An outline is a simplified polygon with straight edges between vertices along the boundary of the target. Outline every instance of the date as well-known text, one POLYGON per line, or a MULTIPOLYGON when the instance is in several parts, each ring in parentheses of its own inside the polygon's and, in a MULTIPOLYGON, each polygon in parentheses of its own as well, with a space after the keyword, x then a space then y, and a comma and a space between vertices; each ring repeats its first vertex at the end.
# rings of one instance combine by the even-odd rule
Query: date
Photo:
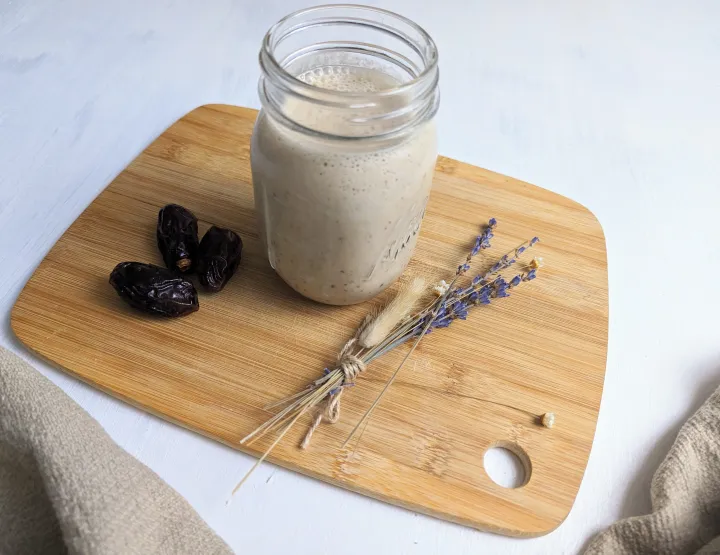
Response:
POLYGON ((197 271, 200 283, 209 291, 217 292, 223 289, 235 272, 240 262, 243 245, 241 238, 231 230, 213 226, 205 234, 200 242, 197 266, 197 271))
POLYGON ((110 282, 120 297, 132 307, 147 313, 168 317, 179 317, 197 311, 199 307, 197 291, 191 282, 168 269, 159 266, 137 262, 122 262, 115 267, 110 276, 110 282))
POLYGON ((182 273, 189 273, 193 271, 196 263, 199 242, 198 237, 198 226, 197 219, 192 212, 179 205, 173 204, 168 204, 159 211, 157 227, 157 239, 158 247, 168 268, 178 270, 182 273))

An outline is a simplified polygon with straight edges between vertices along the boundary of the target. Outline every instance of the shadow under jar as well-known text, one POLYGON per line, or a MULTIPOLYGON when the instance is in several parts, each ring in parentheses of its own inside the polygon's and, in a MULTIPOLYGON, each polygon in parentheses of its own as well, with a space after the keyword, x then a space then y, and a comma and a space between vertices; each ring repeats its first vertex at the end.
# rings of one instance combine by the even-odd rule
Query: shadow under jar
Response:
POLYGON ((431 187, 437 155, 437 141, 434 120, 439 101, 437 51, 433 40, 421 27, 398 15, 372 7, 339 5, 310 8, 287 16, 269 30, 261 48, 259 94, 263 106, 254 128, 251 150, 252 175, 261 235, 272 267, 294 290, 316 301, 340 306, 370 299, 392 284, 406 268, 414 249, 431 187))

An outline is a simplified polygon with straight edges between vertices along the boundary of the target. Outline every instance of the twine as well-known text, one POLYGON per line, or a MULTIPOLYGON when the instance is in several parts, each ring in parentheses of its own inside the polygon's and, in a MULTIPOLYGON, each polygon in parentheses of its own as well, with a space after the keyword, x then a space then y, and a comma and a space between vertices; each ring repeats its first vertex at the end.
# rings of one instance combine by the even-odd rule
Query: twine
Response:
POLYGON ((365 363, 358 357, 349 353, 356 341, 354 337, 345 344, 338 357, 338 365, 336 369, 340 369, 343 373, 342 383, 328 397, 324 411, 318 411, 301 444, 301 449, 306 449, 317 427, 325 420, 332 424, 336 423, 340 416, 340 401, 343 393, 346 387, 354 384, 355 378, 366 369, 365 363))

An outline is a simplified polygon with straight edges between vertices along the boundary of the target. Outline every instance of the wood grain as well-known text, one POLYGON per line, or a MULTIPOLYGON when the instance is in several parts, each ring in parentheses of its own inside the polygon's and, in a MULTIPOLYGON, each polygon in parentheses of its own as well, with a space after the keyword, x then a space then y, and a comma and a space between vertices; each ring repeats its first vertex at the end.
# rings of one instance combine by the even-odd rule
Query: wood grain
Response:
MULTIPOLYGON (((339 447, 403 356, 403 348, 374 363, 344 400, 340 422, 320 427, 308 452, 297 449, 305 425, 290 433, 270 459, 277 464, 387 502, 477 528, 518 536, 541 535, 557 527, 569 512, 583 476, 594 435, 606 364, 608 303, 605 240, 599 223, 587 209, 568 199, 526 183, 441 157, 416 254, 405 276, 422 274, 439 281, 463 258, 481 223, 494 215, 500 222, 491 253, 500 254, 534 234, 543 238, 536 252, 547 261, 540 278, 519 288, 512 297, 474 311, 469 320, 427 337, 375 412, 356 453, 339 447), (484 451, 500 443, 527 455, 532 472, 527 485, 509 490, 493 483, 482 468, 484 451), (529 414, 485 400, 489 399, 537 414, 552 410, 558 417, 554 429, 539 428, 529 414)), ((155 414, 241 450, 238 440, 270 416, 262 407, 305 386, 328 366, 369 308, 392 295, 392 289, 370 303, 349 307, 323 306, 299 297, 274 274, 262 253, 256 233, 249 162, 249 140, 256 112, 249 109, 216 105, 197 108, 166 131, 123 171, 71 226, 39 266, 12 311, 12 329, 29 348, 88 383, 155 414), (220 295, 200 294, 201 311, 186 318, 170 321, 144 317, 125 306, 106 281, 118 261, 133 260, 162 263, 153 238, 157 211, 169 201, 189 207, 201 219, 201 233, 212 224, 233 228, 244 238, 246 254, 238 274, 220 295)), ((244 451, 256 454, 269 444, 265 440, 244 451)))

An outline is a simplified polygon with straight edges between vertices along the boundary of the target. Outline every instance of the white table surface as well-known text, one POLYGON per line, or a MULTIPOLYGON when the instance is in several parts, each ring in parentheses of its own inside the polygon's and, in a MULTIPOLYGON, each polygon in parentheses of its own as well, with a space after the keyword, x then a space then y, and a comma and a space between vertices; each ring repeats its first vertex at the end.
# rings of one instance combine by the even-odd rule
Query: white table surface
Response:
POLYGON ((720 310, 720 235, 716 223, 720 218, 720 3, 714 0, 517 0, 513 2, 387 0, 382 6, 405 14, 425 26, 437 40, 441 55, 442 106, 439 115, 441 153, 549 188, 585 204, 596 214, 606 231, 610 285, 610 337, 606 380, 596 438, 582 486, 570 516, 556 531, 540 539, 518 540, 487 534, 412 513, 265 464, 228 507, 225 502, 232 487, 253 462, 251 458, 148 415, 49 368, 22 348, 9 329, 9 311, 25 282, 60 235, 101 190, 167 126, 198 105, 216 101, 256 107, 257 50, 265 30, 282 15, 308 4, 294 0, 243 1, 137 0, 0 0, 0 343, 26 357, 93 415, 116 441, 177 489, 230 545, 241 553, 293 554, 576 553, 594 532, 617 518, 649 511, 648 481, 682 423, 720 382, 720 346, 717 321, 720 310))

